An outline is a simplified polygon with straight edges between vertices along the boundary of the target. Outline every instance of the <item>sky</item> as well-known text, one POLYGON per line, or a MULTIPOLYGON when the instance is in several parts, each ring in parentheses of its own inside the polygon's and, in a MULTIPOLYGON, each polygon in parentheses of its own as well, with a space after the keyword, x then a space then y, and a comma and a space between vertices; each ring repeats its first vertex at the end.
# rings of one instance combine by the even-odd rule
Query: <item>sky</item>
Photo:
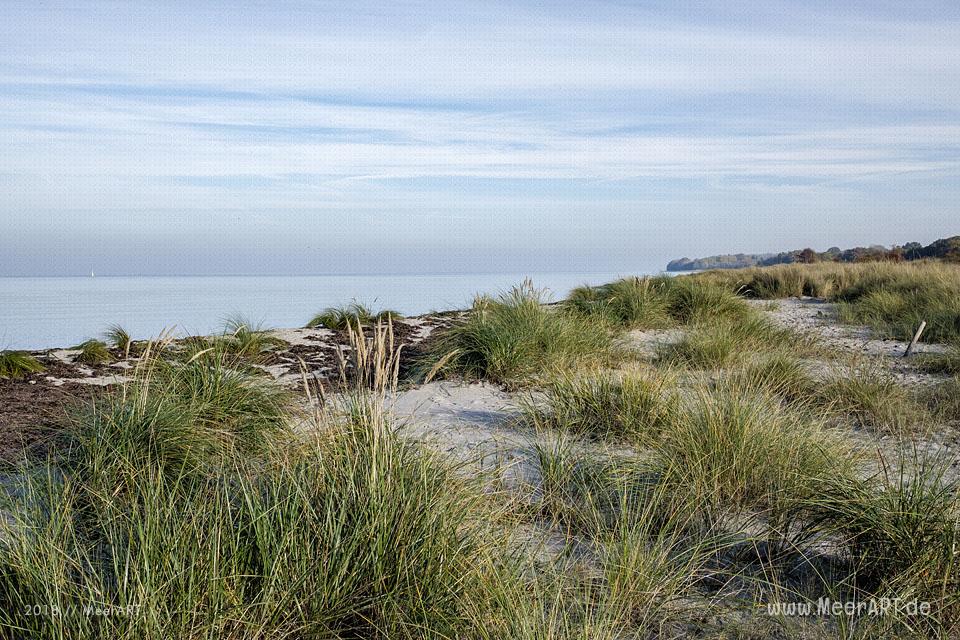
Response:
POLYGON ((912 2, 507 2, 179 2, 3 0, 0 23, 0 275, 444 272, 655 269, 680 256, 931 241, 960 231, 960 4, 912 2))

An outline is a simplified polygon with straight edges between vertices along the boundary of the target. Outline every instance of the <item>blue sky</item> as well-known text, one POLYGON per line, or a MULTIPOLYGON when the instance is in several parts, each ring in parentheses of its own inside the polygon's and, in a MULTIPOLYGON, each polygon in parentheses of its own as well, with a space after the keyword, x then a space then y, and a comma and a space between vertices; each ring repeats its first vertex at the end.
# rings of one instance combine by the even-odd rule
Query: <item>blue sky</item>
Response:
POLYGON ((0 27, 0 275, 74 273, 358 272, 374 270, 649 269, 681 255, 929 240, 960 232, 960 5, 954 3, 832 2, 657 3, 627 2, 91 2, 4 2, 0 27))

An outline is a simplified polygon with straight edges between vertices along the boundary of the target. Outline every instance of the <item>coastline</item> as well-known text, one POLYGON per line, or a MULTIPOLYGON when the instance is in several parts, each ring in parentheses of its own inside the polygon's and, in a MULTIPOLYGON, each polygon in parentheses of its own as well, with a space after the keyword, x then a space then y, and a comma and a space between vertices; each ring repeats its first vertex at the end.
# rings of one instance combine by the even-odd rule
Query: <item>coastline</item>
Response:
MULTIPOLYGON (((256 550, 259 543, 230 516, 220 521, 217 539, 205 538, 210 520, 251 502, 234 500, 237 482, 261 496, 262 480, 283 491, 266 495, 271 513, 292 513, 281 521, 256 516, 270 532, 295 531, 318 537, 307 558, 325 552, 327 527, 296 515, 313 511, 312 492, 330 486, 329 499, 356 540, 398 539, 411 552, 433 557, 435 501, 419 501, 425 487, 455 505, 476 504, 478 511, 458 512, 448 519, 454 536, 477 523, 492 571, 504 571, 517 558, 539 579, 568 580, 602 571, 622 571, 622 585, 660 578, 647 565, 623 569, 621 549, 646 550, 649 536, 610 539, 623 526, 659 527, 661 512, 681 517, 679 561, 693 553, 698 565, 678 564, 672 594, 711 608, 720 626, 742 621, 728 611, 750 611, 750 625, 778 625, 776 604, 747 586, 717 593, 701 574, 742 576, 771 560, 763 552, 780 531, 769 513, 772 499, 799 518, 829 501, 856 514, 893 523, 893 532, 877 541, 884 559, 893 554, 927 563, 909 592, 929 605, 931 624, 951 624, 953 600, 935 600, 950 572, 956 548, 942 544, 931 561, 926 551, 932 540, 955 540, 956 487, 960 487, 960 413, 956 353, 947 345, 958 312, 944 292, 960 287, 960 269, 945 264, 774 268, 680 278, 628 279, 575 290, 560 304, 545 301, 529 284, 466 309, 393 318, 375 330, 372 318, 386 313, 353 305, 320 313, 310 322, 324 327, 262 329, 233 325, 214 335, 173 338, 143 356, 144 345, 115 328, 110 344, 30 352, 44 369, 0 381, 0 524, 10 523, 0 534, 26 543, 46 520, 33 509, 37 479, 103 498, 108 511, 119 501, 138 516, 128 521, 135 536, 141 522, 128 488, 161 492, 160 520, 178 531, 155 538, 161 561, 189 552, 200 539, 204 553, 217 554, 225 543, 256 550), (885 319, 875 313, 869 296, 853 307, 834 285, 842 276, 850 290, 865 283, 903 282, 901 311, 885 319), (900 520, 902 499, 921 500, 923 551, 903 547, 903 536, 915 536, 917 522, 900 520), (905 359, 914 308, 931 320, 930 335, 905 359), (742 540, 734 550, 710 547, 715 538, 698 523, 720 528, 724 540, 742 540), (890 468, 918 474, 934 494, 917 492, 890 468), (397 537, 395 512, 427 528, 397 537), (193 521, 198 525, 172 553, 165 544, 193 521), (209 482, 215 482, 225 510, 210 506, 209 482), (177 484, 184 463, 199 483, 177 484), (347 321, 365 324, 363 338, 346 329, 347 321), (199 491, 196 502, 184 502, 181 488, 199 491), (367 507, 383 518, 356 518, 367 507), (569 549, 584 549, 571 567, 569 549), (917 281, 928 289, 914 300, 917 281)), ((822 536, 778 560, 790 571, 805 571, 816 554, 856 579, 860 567, 848 565, 850 521, 846 511, 823 524, 822 536)), ((837 582, 829 577, 811 587, 812 600, 833 595, 837 582)), ((680 613, 669 623, 677 630, 703 626, 680 613)), ((445 561, 469 561, 458 542, 444 555, 445 561)), ((893 581, 903 575, 898 561, 880 568, 893 581)), ((216 566, 199 563, 204 575, 229 580, 216 566)), ((89 527, 84 511, 70 510, 65 517, 89 527)), ((295 573, 327 570, 311 561, 295 573)), ((483 589, 470 602, 489 602, 483 589)), ((296 541, 289 557, 305 549, 296 541)), ((460 584, 460 569, 448 584, 460 584)))
POLYGON ((628 275, 644 275, 645 271, 625 272, 506 272, 487 274, 400 275, 237 277, 205 276, 196 278, 160 276, 141 279, 134 277, 14 278, 0 279, 0 349, 21 349, 36 350, 73 345, 98 336, 111 324, 120 324, 136 339, 149 339, 174 326, 181 335, 206 335, 218 332, 227 319, 242 316, 252 323, 272 327, 301 327, 318 309, 358 302, 374 307, 394 309, 405 315, 416 316, 442 310, 468 307, 477 293, 499 293, 532 277, 536 285, 551 290, 554 299, 562 299, 570 289, 585 284, 600 284, 628 275))

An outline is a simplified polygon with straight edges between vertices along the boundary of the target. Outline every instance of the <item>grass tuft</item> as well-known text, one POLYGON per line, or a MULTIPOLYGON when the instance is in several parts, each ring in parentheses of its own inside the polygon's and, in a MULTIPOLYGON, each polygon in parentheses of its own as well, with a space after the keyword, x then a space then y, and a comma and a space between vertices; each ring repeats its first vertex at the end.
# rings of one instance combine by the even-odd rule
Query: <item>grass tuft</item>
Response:
POLYGON ((930 414, 912 391, 897 382, 880 363, 865 362, 857 364, 850 369, 838 371, 826 382, 812 398, 814 402, 830 410, 841 419, 850 421, 858 428, 872 429, 884 433, 903 435, 920 431, 930 425, 930 414))
POLYGON ((221 351, 243 361, 253 363, 262 363, 268 360, 272 352, 278 347, 287 345, 283 340, 269 335, 265 329, 259 324, 253 324, 241 317, 235 317, 228 320, 222 336, 214 344, 215 350, 221 351))
POLYGON ((643 278, 633 277, 623 279, 597 287, 584 286, 573 290, 564 303, 566 307, 580 314, 608 322, 616 326, 635 328, 657 328, 670 326, 672 322, 669 313, 669 302, 666 294, 670 279, 662 278, 643 278))
POLYGON ((74 347, 82 352, 75 357, 75 362, 91 365, 100 365, 112 362, 114 358, 108 347, 104 342, 94 339, 90 339, 74 347))
MULTIPOLYGON (((589 568, 593 576, 598 570, 602 580, 592 579, 590 592, 594 615, 619 631, 612 638, 631 632, 640 636, 661 633, 681 621, 690 610, 706 606, 698 597, 707 560, 716 550, 716 537, 695 525, 689 505, 680 502, 670 486, 640 460, 630 458, 602 463, 567 436, 561 436, 550 443, 541 442, 535 447, 540 471, 539 515, 561 528, 578 543, 568 551, 574 557, 589 547, 597 566, 589 568)), ((569 595, 569 605, 581 602, 587 592, 578 591, 569 595)), ((582 624, 597 625, 597 618, 577 612, 582 624)), ((564 565, 565 576, 576 575, 576 567, 564 565)))
POLYGON ((736 294, 712 283, 694 278, 678 277, 670 280, 668 290, 670 315, 681 323, 690 324, 718 321, 737 321, 754 315, 747 303, 736 294))
POLYGON ((424 637, 466 637, 470 613, 493 618, 482 577, 488 536, 480 535, 483 519, 468 517, 478 505, 478 494, 465 491, 463 481, 433 456, 367 424, 344 424, 302 445, 278 448, 266 459, 197 479, 177 474, 160 477, 149 467, 132 470, 125 492, 109 492, 52 469, 43 469, 26 481, 29 500, 16 505, 2 525, 4 545, 0 553, 0 626, 33 637, 61 637, 58 627, 81 637, 424 637), (22 615, 28 604, 41 601, 55 605, 72 617, 22 615), (117 608, 118 615, 82 615, 83 607, 117 608))
MULTIPOLYGON (((284 391, 202 357, 186 363, 143 358, 134 381, 76 414, 66 453, 22 474, 0 520, 0 630, 30 637, 104 637, 485 637, 475 631, 510 615, 498 599, 521 584, 507 553, 492 543, 491 516, 481 491, 437 454, 398 436, 382 406, 390 384, 389 357, 365 352, 363 366, 383 367, 376 389, 351 388, 319 414, 311 436, 297 440, 286 428, 289 417, 284 391), (64 614, 39 617, 23 614, 39 601, 64 614), (108 608, 118 615, 82 615, 85 608, 108 608), (489 581, 495 574, 510 585, 489 581)), ((374 335, 374 351, 387 342, 374 335)))
POLYGON ((130 334, 121 326, 116 324, 109 327, 104 336, 107 343, 113 348, 123 352, 129 357, 133 343, 130 334))
POLYGON ((722 319, 731 320, 749 315, 751 309, 735 293, 713 283, 689 277, 663 277, 645 278, 631 277, 596 287, 585 286, 573 290, 564 304, 567 308, 580 314, 598 319, 619 327, 649 329, 670 327, 678 323, 687 324, 722 319))
POLYGON ((919 368, 930 373, 937 373, 953 375, 960 375, 960 343, 950 346, 946 352, 942 353, 930 353, 920 354, 917 356, 916 363, 919 368))
POLYGON ((330 307, 313 317, 307 324, 307 328, 326 328, 332 330, 341 331, 352 327, 355 331, 358 326, 368 326, 380 323, 392 322, 404 317, 397 312, 389 309, 376 312, 371 311, 367 306, 359 303, 353 303, 343 307, 330 307))
POLYGON ((960 489, 955 479, 950 479, 949 462, 915 455, 911 458, 901 458, 892 469, 885 461, 879 474, 863 480, 828 481, 820 498, 811 502, 829 529, 840 534, 855 563, 858 586, 870 592, 889 590, 933 603, 939 614, 952 612, 954 619, 960 621, 960 489))
POLYGON ((665 363, 699 369, 714 369, 723 368, 735 363, 744 361, 756 352, 808 353, 814 348, 812 342, 776 325, 759 315, 751 314, 736 321, 718 321, 693 327, 679 341, 665 344, 659 349, 658 360, 665 363))
POLYGON ((17 379, 21 379, 31 374, 43 372, 45 367, 35 358, 27 352, 19 351, 6 351, 0 351, 0 378, 17 379))
POLYGON ((819 484, 844 467, 849 453, 836 435, 807 415, 784 408, 774 396, 722 383, 714 389, 700 388, 683 414, 673 421, 656 447, 667 480, 678 494, 711 513, 740 508, 770 508, 798 502, 815 493, 819 484))
MULTIPOLYGON (((603 602, 606 609, 616 612, 634 628, 657 634, 671 621, 680 620, 692 610, 705 608, 705 603, 696 599, 706 572, 707 562, 715 546, 710 537, 690 534, 685 517, 663 519, 663 514, 669 512, 672 496, 661 488, 650 491, 644 504, 621 508, 610 532, 599 535, 599 558, 607 588, 603 602)), ((621 494, 621 500, 631 500, 630 496, 621 494)))
POLYGON ((527 420, 539 429, 554 429, 568 433, 609 438, 643 439, 656 436, 668 421, 673 420, 678 404, 678 399, 674 392, 675 380, 670 376, 661 372, 628 371, 620 374, 605 372, 583 375, 563 375, 549 382, 543 390, 544 397, 533 400, 524 407, 527 420))
POLYGON ((819 390, 819 383, 807 370, 799 359, 787 353, 776 352, 765 354, 756 359, 746 363, 741 367, 731 372, 731 381, 734 386, 769 393, 781 398, 787 403, 800 406, 807 405, 819 390))
POLYGON ((602 324, 574 314, 559 306, 547 306, 544 292, 536 289, 528 282, 496 299, 478 298, 465 322, 448 330, 434 343, 421 368, 429 372, 426 376, 459 374, 469 378, 486 378, 499 382, 522 383, 544 378, 582 366, 601 363, 611 357, 611 337, 602 324))
POLYGON ((721 330, 711 330, 703 329, 689 332, 685 334, 676 342, 662 344, 658 349, 657 358, 658 362, 672 366, 686 367, 696 369, 719 369, 729 365, 741 357, 742 353, 737 350, 737 345, 731 335, 721 330))
POLYGON ((960 340, 960 266, 939 262, 914 261, 907 263, 829 263, 780 265, 769 267, 708 272, 690 277, 750 296, 764 298, 815 296, 838 302, 840 319, 845 322, 868 325, 883 337, 909 340, 922 320, 928 323, 923 339, 935 342, 960 340))
POLYGON ((892 271, 883 271, 868 275, 852 286, 840 292, 837 297, 841 303, 840 312, 842 320, 869 325, 882 336, 904 340, 910 340, 922 321, 926 321, 927 325, 924 336, 927 341, 948 341, 960 338, 960 273, 957 268, 944 266, 940 269, 929 269, 922 273, 914 270, 892 271))
POLYGON ((948 380, 937 385, 928 392, 926 400, 930 409, 937 418, 943 421, 960 421, 960 376, 954 376, 948 380))
POLYGON ((151 360, 138 367, 133 380, 120 389, 76 410, 66 436, 66 459, 85 477, 96 478, 112 487, 122 486, 146 467, 165 475, 191 475, 216 466, 232 456, 259 452, 270 439, 286 430, 290 392, 231 367, 231 361, 211 357, 196 359, 186 363, 151 360))

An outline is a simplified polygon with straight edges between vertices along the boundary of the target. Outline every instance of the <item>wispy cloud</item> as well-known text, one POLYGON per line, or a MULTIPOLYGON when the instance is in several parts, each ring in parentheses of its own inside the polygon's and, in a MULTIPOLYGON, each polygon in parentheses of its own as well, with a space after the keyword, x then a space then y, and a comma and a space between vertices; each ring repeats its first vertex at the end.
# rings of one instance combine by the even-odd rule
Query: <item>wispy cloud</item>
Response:
MULTIPOLYGON (((547 3, 535 9, 502 4, 288 2, 284 3, 22 3, 6 7, 0 30, 0 187, 0 217, 16 212, 175 210, 315 208, 404 210, 420 206, 462 213, 465 207, 499 206, 521 213, 531 201, 569 216, 586 201, 610 203, 611 222, 669 199, 726 211, 747 206, 759 217, 772 206, 797 207, 801 197, 820 204, 834 196, 862 211, 879 204, 877 182, 901 184, 898 202, 908 207, 911 195, 949 220, 960 169, 960 17, 953 3, 914 9, 864 3, 839 11, 830 4, 759 3, 732 11, 724 4, 700 5, 699 11, 652 10, 611 3, 547 3)), ((905 212, 892 211, 886 224, 894 234, 905 212)))

